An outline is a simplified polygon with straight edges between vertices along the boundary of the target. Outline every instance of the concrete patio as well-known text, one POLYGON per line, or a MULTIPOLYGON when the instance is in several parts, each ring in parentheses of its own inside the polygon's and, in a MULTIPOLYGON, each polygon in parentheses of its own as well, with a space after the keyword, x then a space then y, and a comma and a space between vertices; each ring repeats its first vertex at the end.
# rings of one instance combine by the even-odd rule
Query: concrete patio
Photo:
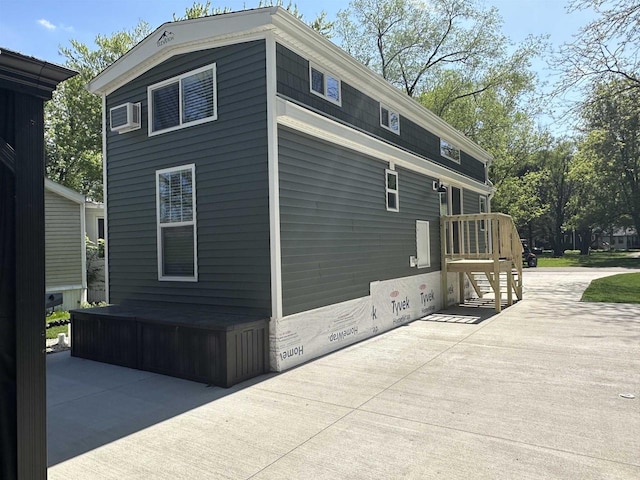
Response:
POLYGON ((497 315, 481 306, 433 315, 279 375, 270 374, 227 390, 140 371, 73 358, 67 352, 48 355, 48 425, 49 479, 319 479, 469 478, 586 479, 640 479, 640 305, 578 303, 581 293, 591 280, 623 270, 579 269, 527 269, 524 275, 525 299, 497 315), (635 395, 633 399, 621 398, 623 392, 635 395))

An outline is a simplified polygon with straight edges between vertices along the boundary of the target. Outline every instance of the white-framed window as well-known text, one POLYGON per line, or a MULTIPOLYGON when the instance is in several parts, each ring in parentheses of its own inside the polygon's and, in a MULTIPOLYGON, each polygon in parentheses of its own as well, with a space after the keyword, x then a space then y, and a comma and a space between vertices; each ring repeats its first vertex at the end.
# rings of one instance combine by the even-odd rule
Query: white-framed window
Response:
POLYGON ((197 244, 195 163, 156 171, 157 229, 158 275, 159 280, 173 281, 197 281, 197 244))
POLYGON ((398 180, 398 176, 397 172, 392 170, 386 169, 385 172, 386 196, 386 209, 390 211, 399 212, 399 199, 398 180))
POLYGON ((416 220, 416 247, 417 257, 416 266, 419 268, 425 268, 430 267, 431 254, 430 253, 430 238, 429 221, 416 220))
POLYGON ((460 156, 460 149, 443 139, 440 139, 440 152, 442 156, 451 160, 457 163, 461 163, 460 156))
MULTIPOLYGON (((487 197, 483 195, 479 196, 479 213, 483 214, 488 212, 487 205, 487 197)), ((484 220, 481 220, 480 225, 480 230, 484 232, 486 228, 484 220)))
POLYGON ((215 63, 150 86, 147 91, 149 117, 148 122, 149 136, 167 132, 216 120, 217 113, 216 65, 215 63))
POLYGON ((381 126, 399 135, 400 133, 400 115, 396 112, 390 109, 384 105, 380 103, 380 122, 381 126))
POLYGON ((310 91, 315 94, 324 98, 329 101, 338 105, 341 105, 341 80, 336 76, 323 69, 310 64, 309 68, 310 82, 310 91))

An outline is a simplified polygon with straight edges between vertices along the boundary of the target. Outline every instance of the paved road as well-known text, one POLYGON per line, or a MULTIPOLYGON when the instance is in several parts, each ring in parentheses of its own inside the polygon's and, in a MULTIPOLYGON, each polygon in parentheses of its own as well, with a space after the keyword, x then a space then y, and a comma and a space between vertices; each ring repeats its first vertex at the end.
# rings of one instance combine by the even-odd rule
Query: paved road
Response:
POLYGON ((483 309, 457 311, 458 317, 431 316, 279 375, 271 374, 228 391, 158 375, 72 358, 66 352, 48 355, 49 407, 49 480, 60 479, 362 479, 427 478, 460 479, 636 479, 640 478, 640 305, 578 303, 582 291, 592 279, 617 272, 598 269, 533 269, 525 271, 525 300, 492 317, 483 309), (480 323, 459 322, 460 318, 483 319, 480 323), (634 393, 635 399, 621 398, 620 393, 634 393))

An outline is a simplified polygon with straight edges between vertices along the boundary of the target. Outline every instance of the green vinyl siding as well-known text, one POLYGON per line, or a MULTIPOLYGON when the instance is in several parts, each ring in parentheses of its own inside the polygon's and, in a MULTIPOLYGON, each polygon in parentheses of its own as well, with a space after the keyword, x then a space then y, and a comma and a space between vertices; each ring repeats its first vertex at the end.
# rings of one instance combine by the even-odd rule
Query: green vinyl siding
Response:
MULTIPOLYGON (((485 182, 485 164, 462 151, 461 162, 456 162, 440 155, 440 138, 403 115, 402 111, 397 111, 400 116, 400 135, 380 125, 380 102, 390 109, 386 103, 387 99, 381 91, 381 98, 372 98, 358 90, 358 86, 349 85, 346 81, 341 81, 342 93, 341 105, 337 105, 310 92, 309 69, 309 61, 281 45, 277 43, 277 91, 279 95, 315 111, 424 158, 480 182, 485 182)), ((332 65, 322 65, 330 70, 332 65)))
POLYGON ((141 301, 167 301, 211 306, 222 310, 271 314, 266 97, 266 61, 264 41, 256 41, 175 56, 152 69, 107 97, 107 109, 125 102, 141 103, 141 129, 121 134, 108 132, 107 190, 110 302, 119 303, 126 299, 141 301), (198 282, 158 281, 155 170, 195 163, 198 282), (148 137, 147 87, 159 82, 213 63, 216 63, 218 120, 148 137))
POLYGON ((370 282, 414 275, 438 270, 440 266, 438 197, 431 187, 435 179, 398 167, 399 212, 387 212, 385 200, 385 171, 387 163, 285 128, 279 128, 279 161, 283 310, 286 315, 368 295, 370 282), (430 221, 431 268, 419 269, 410 267, 410 256, 416 256, 416 220, 430 221))

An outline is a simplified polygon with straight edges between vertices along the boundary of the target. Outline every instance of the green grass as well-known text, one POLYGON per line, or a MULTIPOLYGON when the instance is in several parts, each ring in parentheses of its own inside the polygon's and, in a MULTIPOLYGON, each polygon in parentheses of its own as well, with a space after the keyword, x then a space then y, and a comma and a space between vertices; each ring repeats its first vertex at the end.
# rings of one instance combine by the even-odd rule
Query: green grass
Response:
MULTIPOLYGON (((68 333, 68 325, 63 325, 46 329, 46 339, 53 339, 57 337, 59 333, 68 333)), ((56 311, 51 315, 45 317, 45 323, 47 324, 53 321, 59 320, 70 319, 70 314, 66 311, 56 311)))
POLYGON ((640 273, 624 273, 593 280, 583 294, 581 301, 590 302, 632 303, 640 303, 640 273))
POLYGON ((592 267, 596 268, 613 267, 640 268, 640 258, 633 258, 626 252, 593 252, 589 255, 579 255, 576 251, 566 252, 563 257, 556 258, 544 256, 538 256, 538 267, 592 267))

